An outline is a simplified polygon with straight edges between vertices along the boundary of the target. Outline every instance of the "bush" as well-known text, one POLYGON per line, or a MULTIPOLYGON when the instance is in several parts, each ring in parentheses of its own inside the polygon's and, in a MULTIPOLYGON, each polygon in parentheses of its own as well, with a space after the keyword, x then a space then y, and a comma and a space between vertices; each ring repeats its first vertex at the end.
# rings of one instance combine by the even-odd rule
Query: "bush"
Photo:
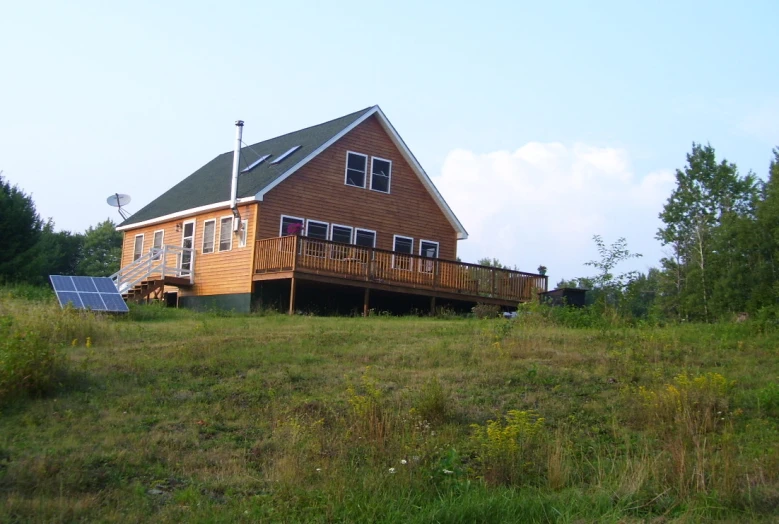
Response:
POLYGON ((472 312, 476 318, 481 319, 492 318, 496 318, 501 314, 501 309, 499 305, 479 303, 472 308, 472 312))
POLYGON ((542 450, 544 419, 532 411, 510 410, 505 417, 505 422, 500 419, 490 420, 483 426, 475 424, 471 426, 473 432, 471 438, 481 475, 485 482, 491 485, 515 485, 538 476, 539 470, 547 464, 540 456, 542 450))
POLYGON ((20 330, 16 329, 10 317, 0 317, 0 377, 0 403, 23 393, 32 394, 45 392, 52 387, 58 374, 62 368, 64 360, 61 350, 32 331, 20 330))

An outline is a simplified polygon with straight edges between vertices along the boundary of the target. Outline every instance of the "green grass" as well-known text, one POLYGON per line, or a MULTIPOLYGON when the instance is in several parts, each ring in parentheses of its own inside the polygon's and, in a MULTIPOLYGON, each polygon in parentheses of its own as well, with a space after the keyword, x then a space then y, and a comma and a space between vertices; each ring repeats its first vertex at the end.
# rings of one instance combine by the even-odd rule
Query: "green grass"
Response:
POLYGON ((521 321, 374 317, 367 319, 203 314, 136 306, 127 317, 106 317, 63 311, 46 298, 34 301, 9 295, 0 298, 0 317, 41 335, 65 360, 50 386, 9 397, 0 409, 0 521, 311 522, 528 522, 753 521, 773 521, 779 509, 779 397, 777 386, 779 332, 756 332, 748 325, 689 325, 660 328, 567 329, 530 316, 521 321), (701 382, 677 412, 674 402, 651 403, 648 399, 668 399, 668 386, 679 386, 682 372, 691 380, 715 372, 734 384, 716 389, 701 382), (505 418, 512 411, 532 413, 533 430, 517 417, 505 418))

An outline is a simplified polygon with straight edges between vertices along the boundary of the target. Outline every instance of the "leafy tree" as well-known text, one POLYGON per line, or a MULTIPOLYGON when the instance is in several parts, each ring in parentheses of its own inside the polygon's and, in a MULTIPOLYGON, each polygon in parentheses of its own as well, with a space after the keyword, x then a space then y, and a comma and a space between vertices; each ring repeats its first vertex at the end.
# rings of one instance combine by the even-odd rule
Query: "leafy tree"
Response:
POLYGON ((619 274, 614 273, 616 267, 621 263, 630 259, 643 257, 641 254, 630 252, 627 247, 627 240, 623 237, 618 238, 611 246, 607 246, 600 235, 596 235, 592 238, 596 244, 600 259, 588 261, 584 264, 598 270, 598 274, 592 278, 593 287, 599 291, 605 304, 617 305, 622 294, 627 285, 638 276, 638 271, 631 271, 619 274))
POLYGON ((3 248, 0 252, 0 279, 13 280, 29 280, 35 276, 32 272, 31 259, 41 234, 42 222, 37 212, 32 198, 17 187, 4 180, 0 171, 0 240, 3 244, 3 248))
POLYGON ((31 283, 44 284, 48 281, 48 275, 56 274, 63 275, 75 275, 80 257, 84 235, 74 234, 68 231, 54 232, 54 222, 50 220, 42 228, 41 235, 35 249, 36 254, 33 264, 31 283))
POLYGON ((479 265, 498 268, 501 269, 506 267, 496 258, 485 257, 477 261, 478 266, 479 265))
POLYGON ((682 316, 708 320, 712 313, 710 303, 715 281, 714 268, 717 264, 715 253, 715 232, 726 216, 742 216, 747 214, 756 194, 756 183, 754 175, 740 176, 735 165, 724 160, 718 164, 713 147, 693 143, 692 152, 687 155, 687 165, 683 170, 676 170, 676 186, 659 216, 665 225, 658 230, 657 237, 664 246, 671 246, 672 254, 661 262, 666 275, 665 288, 673 302, 665 306, 682 316))
POLYGON ((77 269, 77 274, 92 276, 108 276, 119 270, 122 242, 122 233, 117 231, 112 220, 108 219, 94 227, 89 227, 84 234, 82 247, 77 269))

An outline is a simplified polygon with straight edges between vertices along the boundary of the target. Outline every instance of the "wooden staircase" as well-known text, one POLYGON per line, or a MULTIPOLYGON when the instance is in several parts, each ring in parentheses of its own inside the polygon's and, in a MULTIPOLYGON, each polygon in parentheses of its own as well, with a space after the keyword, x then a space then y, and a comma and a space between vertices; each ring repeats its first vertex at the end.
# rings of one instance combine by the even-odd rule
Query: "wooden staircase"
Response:
POLYGON ((164 299, 165 286, 174 286, 178 288, 184 288, 194 286, 194 250, 190 248, 183 248, 176 246, 166 245, 160 248, 154 248, 110 277, 126 301, 132 301, 137 303, 144 302, 158 301, 164 299))
POLYGON ((189 279, 165 276, 164 278, 159 277, 147 279, 140 282, 122 294, 125 300, 137 303, 149 303, 163 300, 164 294, 165 286, 188 287, 192 285, 189 279))

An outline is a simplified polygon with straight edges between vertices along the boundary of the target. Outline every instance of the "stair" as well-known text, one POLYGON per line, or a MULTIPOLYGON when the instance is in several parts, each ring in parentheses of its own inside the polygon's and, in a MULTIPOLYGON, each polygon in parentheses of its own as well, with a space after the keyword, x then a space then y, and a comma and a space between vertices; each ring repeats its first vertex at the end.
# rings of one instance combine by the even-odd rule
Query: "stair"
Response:
POLYGON ((153 279, 151 280, 144 280, 122 294, 123 298, 128 302, 142 303, 143 302, 148 303, 162 300, 165 283, 163 279, 153 279))
POLYGON ((158 248, 151 247, 150 251, 121 269, 110 277, 126 301, 141 302, 159 301, 163 299, 165 286, 175 286, 179 288, 191 287, 194 283, 194 261, 195 253, 194 249, 168 245, 158 248))

